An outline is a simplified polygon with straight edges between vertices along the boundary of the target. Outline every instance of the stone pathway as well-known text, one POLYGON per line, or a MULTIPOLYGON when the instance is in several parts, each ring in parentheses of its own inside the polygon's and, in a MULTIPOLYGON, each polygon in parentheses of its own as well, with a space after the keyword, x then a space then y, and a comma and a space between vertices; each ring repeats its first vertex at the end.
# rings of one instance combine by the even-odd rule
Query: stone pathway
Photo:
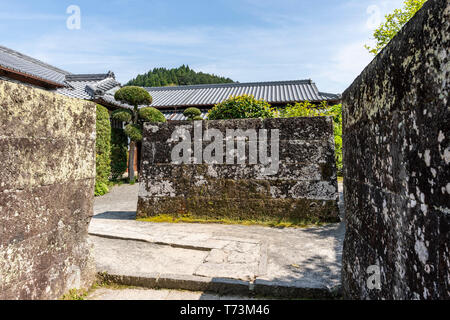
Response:
POLYGON ((343 223, 305 229, 286 228, 282 229, 257 226, 223 225, 219 224, 177 224, 138 222, 134 220, 137 200, 138 186, 124 185, 113 189, 110 194, 96 199, 94 209, 94 217, 89 228, 90 238, 94 246, 98 272, 105 272, 116 282, 128 285, 136 285, 149 288, 180 289, 195 291, 212 291, 223 295, 236 294, 247 296, 253 294, 286 297, 330 297, 332 293, 340 284, 341 256, 345 227, 343 223))

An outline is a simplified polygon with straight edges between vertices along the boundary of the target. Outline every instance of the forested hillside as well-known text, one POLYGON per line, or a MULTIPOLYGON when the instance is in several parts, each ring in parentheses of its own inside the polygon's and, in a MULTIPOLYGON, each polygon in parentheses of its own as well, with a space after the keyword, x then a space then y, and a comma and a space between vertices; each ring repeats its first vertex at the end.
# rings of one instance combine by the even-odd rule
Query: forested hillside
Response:
POLYGON ((146 74, 139 75, 134 79, 128 82, 127 85, 147 87, 174 86, 183 85, 209 84, 228 83, 234 83, 231 79, 218 76, 201 72, 197 72, 191 69, 187 66, 184 65, 180 67, 172 69, 160 68, 155 68, 146 74))

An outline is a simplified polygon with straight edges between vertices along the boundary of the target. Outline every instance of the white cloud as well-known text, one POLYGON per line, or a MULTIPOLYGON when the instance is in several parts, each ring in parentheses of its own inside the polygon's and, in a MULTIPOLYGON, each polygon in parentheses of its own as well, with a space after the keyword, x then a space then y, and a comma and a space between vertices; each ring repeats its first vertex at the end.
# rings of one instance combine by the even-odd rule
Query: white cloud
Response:
MULTIPOLYGON (((291 19, 289 24, 277 23, 276 18, 286 13, 268 13, 262 19, 276 21, 270 25, 224 27, 203 26, 131 30, 124 29, 120 30, 103 22, 93 26, 84 23, 80 31, 69 31, 63 26, 49 34, 39 36, 26 42, 22 39, 17 43, 9 41, 6 45, 74 73, 94 73, 112 70, 121 82, 125 82, 134 77, 139 73, 143 73, 154 67, 174 67, 183 64, 188 64, 196 70, 228 77, 241 82, 254 81, 287 80, 311 78, 318 83, 320 90, 330 92, 343 92, 371 60, 372 56, 362 47, 371 36, 365 25, 367 16, 366 7, 359 2, 354 2, 359 8, 360 15, 357 20, 343 23, 334 22, 323 25, 307 26, 299 20, 291 19)), ((386 1, 391 5, 396 1, 386 1)), ((254 9, 264 9, 262 5, 254 9)))
POLYGON ((374 57, 364 47, 365 42, 356 42, 352 43, 346 44, 335 49, 335 54, 328 66, 324 66, 320 72, 322 78, 328 79, 331 83, 329 86, 333 91, 338 91, 350 85, 354 79, 358 76, 371 61, 374 57))

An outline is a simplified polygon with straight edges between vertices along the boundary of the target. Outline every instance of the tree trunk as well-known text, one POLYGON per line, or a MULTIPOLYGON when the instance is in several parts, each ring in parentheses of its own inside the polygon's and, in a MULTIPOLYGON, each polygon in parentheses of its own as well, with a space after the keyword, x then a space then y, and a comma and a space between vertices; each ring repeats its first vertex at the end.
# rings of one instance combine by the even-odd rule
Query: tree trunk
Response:
POLYGON ((135 176, 134 167, 135 149, 135 143, 136 142, 132 141, 130 143, 129 159, 128 166, 128 170, 129 180, 130 182, 134 180, 135 176))

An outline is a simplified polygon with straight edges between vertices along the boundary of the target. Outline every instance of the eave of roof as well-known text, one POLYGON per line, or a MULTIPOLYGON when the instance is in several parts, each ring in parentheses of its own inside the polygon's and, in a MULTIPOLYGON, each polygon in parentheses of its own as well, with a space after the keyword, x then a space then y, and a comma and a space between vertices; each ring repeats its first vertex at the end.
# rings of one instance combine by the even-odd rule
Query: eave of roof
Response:
POLYGON ((43 78, 37 77, 31 74, 18 71, 18 70, 7 68, 3 66, 0 66, 0 72, 4 74, 5 76, 18 80, 22 82, 29 82, 36 85, 43 87, 57 88, 61 88, 64 87, 64 84, 48 80, 43 78))
POLYGON ((65 76, 70 74, 69 72, 55 67, 36 59, 11 49, 1 46, 0 47, 0 66, 11 72, 15 73, 21 76, 25 76, 35 80, 41 81, 51 85, 57 84, 59 86, 63 86, 65 76))

